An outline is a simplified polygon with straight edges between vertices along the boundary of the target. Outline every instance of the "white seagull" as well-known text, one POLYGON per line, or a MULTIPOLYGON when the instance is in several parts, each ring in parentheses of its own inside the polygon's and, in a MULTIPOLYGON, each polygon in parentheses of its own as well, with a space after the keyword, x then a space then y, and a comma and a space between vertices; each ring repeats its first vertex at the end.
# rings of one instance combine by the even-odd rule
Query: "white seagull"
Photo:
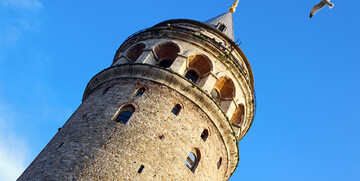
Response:
POLYGON ((310 18, 319 10, 323 8, 326 4, 328 5, 330 9, 335 5, 331 3, 330 4, 330 0, 321 0, 321 2, 313 7, 310 13, 310 17, 309 15, 310 18))

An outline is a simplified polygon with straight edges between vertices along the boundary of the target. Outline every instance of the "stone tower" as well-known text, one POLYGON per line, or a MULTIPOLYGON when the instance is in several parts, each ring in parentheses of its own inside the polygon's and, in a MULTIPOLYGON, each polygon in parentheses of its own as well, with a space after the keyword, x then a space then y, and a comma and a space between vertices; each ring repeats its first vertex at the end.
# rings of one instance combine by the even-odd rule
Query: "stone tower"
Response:
POLYGON ((249 63, 244 54, 234 41, 232 13, 228 12, 204 22, 182 19, 164 21, 152 27, 140 31, 127 38, 117 51, 111 66, 94 76, 87 85, 83 96, 82 103, 60 130, 24 172, 18 180, 202 180, 213 181, 229 179, 236 168, 239 160, 238 141, 242 139, 251 126, 254 116, 255 103, 253 74, 249 63))

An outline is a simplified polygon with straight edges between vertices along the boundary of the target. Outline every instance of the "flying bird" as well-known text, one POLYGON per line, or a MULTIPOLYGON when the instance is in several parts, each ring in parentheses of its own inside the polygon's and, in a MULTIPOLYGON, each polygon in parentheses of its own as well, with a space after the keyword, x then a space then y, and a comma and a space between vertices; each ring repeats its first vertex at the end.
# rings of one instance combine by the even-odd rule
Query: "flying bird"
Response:
POLYGON ((309 15, 310 18, 319 10, 323 8, 326 4, 328 5, 330 9, 335 5, 331 3, 330 4, 330 0, 321 0, 321 2, 313 7, 310 13, 310 17, 309 15))

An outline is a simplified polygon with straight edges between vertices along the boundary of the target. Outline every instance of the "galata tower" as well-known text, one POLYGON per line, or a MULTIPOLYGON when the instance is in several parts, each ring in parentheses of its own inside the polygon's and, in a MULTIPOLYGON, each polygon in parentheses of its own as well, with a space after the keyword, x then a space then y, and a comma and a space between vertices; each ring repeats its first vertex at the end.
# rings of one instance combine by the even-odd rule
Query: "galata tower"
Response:
POLYGON ((228 180, 236 168, 239 160, 239 152, 238 143, 248 131, 253 121, 255 109, 254 80, 250 65, 244 53, 234 41, 233 22, 232 14, 237 4, 236 1, 230 11, 204 22, 184 19, 168 20, 133 34, 124 41, 116 52, 111 66, 94 76, 88 84, 84 92, 81 104, 69 119, 18 179, 19 181, 28 180, 150 180, 200 180, 213 181, 228 180))

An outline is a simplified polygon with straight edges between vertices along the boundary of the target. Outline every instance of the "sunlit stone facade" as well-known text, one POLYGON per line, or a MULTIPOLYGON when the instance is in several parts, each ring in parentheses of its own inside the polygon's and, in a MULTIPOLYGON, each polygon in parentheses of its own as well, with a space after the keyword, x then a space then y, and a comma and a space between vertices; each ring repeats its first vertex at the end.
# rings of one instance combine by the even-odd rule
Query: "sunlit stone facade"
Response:
POLYGON ((210 180, 227 180, 236 169, 239 159, 238 141, 247 133, 253 121, 255 108, 254 83, 251 67, 243 52, 224 31, 228 28, 232 28, 232 24, 218 22, 218 26, 191 20, 169 20, 139 32, 129 37, 119 48, 110 67, 95 75, 88 84, 85 90, 82 103, 61 129, 25 171, 18 180, 210 180))

